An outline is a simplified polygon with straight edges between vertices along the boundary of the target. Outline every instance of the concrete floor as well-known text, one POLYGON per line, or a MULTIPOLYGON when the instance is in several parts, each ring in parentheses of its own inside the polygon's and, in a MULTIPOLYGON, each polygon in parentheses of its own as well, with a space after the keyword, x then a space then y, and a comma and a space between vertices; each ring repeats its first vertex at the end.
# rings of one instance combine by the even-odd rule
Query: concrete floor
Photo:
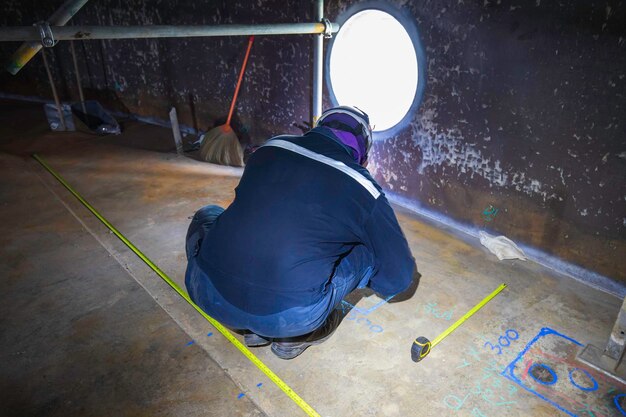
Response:
MULTIPOLYGON (((184 286, 184 239, 190 216, 202 205, 230 203, 240 170, 217 167, 173 154, 168 130, 126 122, 123 136, 101 137, 80 133, 49 133, 40 106, 8 104, 0 105, 0 216, 5 222, 0 253, 3 290, 0 294, 0 415, 144 415, 295 416, 306 415, 275 385, 120 242, 28 155, 35 151, 179 285, 184 286)), ((499 261, 483 247, 400 211, 399 217, 423 276, 415 297, 405 302, 390 305, 367 293, 351 310, 331 339, 291 361, 280 361, 265 347, 253 352, 323 416, 623 416, 626 386, 574 360, 577 353, 587 343, 604 346, 621 305, 619 299, 526 261, 499 261), (417 365, 410 360, 410 347, 415 336, 434 338, 502 282, 510 286, 433 350, 426 359, 417 365)))

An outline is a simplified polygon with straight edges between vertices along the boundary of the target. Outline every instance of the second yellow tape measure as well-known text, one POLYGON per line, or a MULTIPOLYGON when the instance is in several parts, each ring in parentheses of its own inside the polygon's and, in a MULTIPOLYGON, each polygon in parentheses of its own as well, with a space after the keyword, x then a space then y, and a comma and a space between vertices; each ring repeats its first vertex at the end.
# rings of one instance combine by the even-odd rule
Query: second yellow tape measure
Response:
POLYGON ((411 349, 411 357, 414 362, 419 362, 428 355, 433 347, 435 346, 462 324, 491 300, 507 287, 507 285, 503 283, 499 287, 486 297, 452 325, 441 334, 438 336, 431 342, 426 337, 422 336, 417 337, 413 343, 411 349))

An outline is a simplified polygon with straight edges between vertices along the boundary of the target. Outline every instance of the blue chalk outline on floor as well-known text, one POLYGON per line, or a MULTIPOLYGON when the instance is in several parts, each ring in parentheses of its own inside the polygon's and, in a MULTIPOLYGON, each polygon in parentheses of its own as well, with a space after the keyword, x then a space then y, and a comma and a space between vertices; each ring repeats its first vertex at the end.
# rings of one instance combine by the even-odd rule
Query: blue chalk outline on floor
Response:
POLYGON ((342 300, 342 304, 351 307, 352 310, 354 310, 363 315, 367 315, 371 313, 383 305, 389 302, 392 298, 396 296, 398 294, 393 294, 385 299, 380 301, 375 305, 367 310, 363 310, 356 306, 344 300, 342 300))
POLYGON ((570 370, 569 374, 569 378, 572 385, 583 391, 587 392, 591 392, 596 391, 599 387, 599 385, 596 379, 587 371, 581 368, 575 368, 572 370, 570 370), (582 371, 589 379, 593 380, 593 384, 594 383, 592 387, 584 387, 580 385, 574 380, 573 376, 573 372, 577 370, 582 371))
POLYGON ((503 371, 501 375, 512 381, 526 390, 547 402, 558 409, 573 417, 579 417, 579 416, 569 411, 557 403, 538 393, 531 388, 523 384, 521 380, 514 375, 516 365, 536 342, 543 337, 552 334, 565 339, 577 345, 582 347, 582 344, 574 339, 557 332, 551 328, 544 327, 540 331, 526 346, 518 355, 503 371))

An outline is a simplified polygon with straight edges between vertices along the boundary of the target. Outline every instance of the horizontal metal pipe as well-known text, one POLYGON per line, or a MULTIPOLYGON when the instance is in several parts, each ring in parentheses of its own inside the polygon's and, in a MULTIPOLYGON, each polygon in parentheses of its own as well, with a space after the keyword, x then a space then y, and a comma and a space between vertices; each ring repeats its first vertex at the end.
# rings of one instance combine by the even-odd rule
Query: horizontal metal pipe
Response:
MULTIPOLYGON (((153 38, 198 37, 205 37, 251 35, 283 35, 306 34, 323 34, 326 26, 322 23, 296 23, 294 24, 236 25, 204 26, 179 26, 161 25, 139 26, 51 26, 51 30, 56 40, 122 39, 153 38)), ((29 41, 40 40, 40 35, 37 27, 22 26, 18 27, 0 27, 0 41, 29 41)), ((331 23, 331 32, 336 33, 339 29, 339 25, 331 23)))
MULTIPOLYGON (((22 44, 19 49, 15 52, 10 61, 6 64, 6 68, 10 73, 14 75, 32 59, 39 51, 42 48, 40 35, 33 39, 16 39, 19 40, 34 40, 39 42, 30 42, 22 44)), ((86 4, 88 0, 67 0, 56 12, 51 15, 47 21, 52 25, 60 26, 64 25, 86 4)))

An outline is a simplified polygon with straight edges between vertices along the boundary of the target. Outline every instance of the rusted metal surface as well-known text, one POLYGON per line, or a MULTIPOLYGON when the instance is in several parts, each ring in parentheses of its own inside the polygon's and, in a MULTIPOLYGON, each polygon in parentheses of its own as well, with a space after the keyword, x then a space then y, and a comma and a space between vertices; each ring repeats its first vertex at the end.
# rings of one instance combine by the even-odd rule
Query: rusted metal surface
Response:
MULTIPOLYGON (((626 4, 599 5, 580 1, 558 4, 542 1, 512 6, 490 2, 453 5, 445 1, 432 1, 427 3, 394 1, 413 15, 426 53, 426 86, 422 103, 405 130, 374 145, 371 168, 375 176, 391 193, 411 201, 414 207, 475 229, 485 229, 612 278, 626 282, 626 217, 626 126, 623 115, 626 109, 626 4), (482 213, 490 206, 499 209, 497 216, 487 221, 482 213)), ((334 20, 354 2, 340 1, 329 5, 328 15, 334 20)))
MULTIPOLYGON (((592 271, 626 282, 626 177, 626 125, 622 119, 626 111, 626 5, 622 4, 593 4, 581 1, 562 3, 537 1, 522 5, 467 2, 397 0, 391 2, 414 16, 426 54, 426 87, 423 101, 404 130, 375 144, 369 168, 389 194, 406 198, 416 207, 470 227, 501 235, 592 271)), ((84 79, 85 94, 111 108, 166 119, 169 108, 176 106, 180 122, 205 130, 225 120, 246 40, 236 37, 85 42, 78 50, 79 60, 85 62, 84 79)), ((258 144, 274 134, 301 132, 296 126, 311 120, 312 76, 312 43, 309 36, 258 36, 233 120, 242 142, 258 144)), ((212 25, 305 22, 315 21, 313 5, 295 1, 262 0, 258 2, 200 0, 196 2, 163 1, 156 8, 143 1, 131 7, 107 1, 94 3, 79 13, 76 24, 88 26, 129 25, 212 25)), ((27 67, 22 78, 0 78, 0 91, 45 96, 45 74, 40 66, 27 67)), ((27 25, 52 11, 9 0, 0 14, 1 25, 27 25)), ((72 80, 71 55, 60 44, 51 60, 53 72, 72 80)), ((324 15, 333 21, 355 1, 328 2, 324 15)), ((71 96, 73 81, 59 91, 64 100, 71 96)), ((12 51, 8 44, 0 44, 0 57, 12 51)), ((324 106, 331 105, 326 95, 324 106)))
MULTIPOLYGON (((41 153, 81 194, 158 263, 180 285, 184 285, 186 231, 194 211, 207 204, 226 206, 232 202, 239 179, 234 168, 217 167, 187 158, 174 157, 170 129, 128 123, 121 135, 99 138, 80 132, 53 134, 39 117, 38 107, 0 106, 0 188, 8 204, 0 204, 1 217, 12 220, 7 231, 0 236, 0 266, 6 285, 0 297, 2 339, 8 360, 2 367, 0 402, 13 415, 123 415, 134 409, 138 414, 254 416, 249 406, 256 404, 269 416, 298 416, 298 409, 281 391, 270 387, 262 374, 227 341, 195 316, 136 256, 120 247, 118 241, 53 180, 28 169, 29 153, 41 153), (232 377, 234 384, 214 372, 198 347, 202 347, 232 377), (154 297, 167 313, 147 303, 145 291, 154 297), (43 182, 58 192, 56 198, 42 187, 43 182), (185 332, 173 328, 168 313, 185 332), (74 295, 61 303, 63 292, 74 295), (137 287, 127 271, 142 285, 137 287)), ((348 314, 330 340, 312 348, 293 361, 278 361, 267 347, 254 351, 323 415, 397 417, 419 415, 423 417, 459 416, 546 417, 565 415, 555 405, 580 416, 583 407, 597 415, 620 415, 615 401, 623 398, 626 386, 576 361, 578 343, 605 341, 622 300, 524 261, 501 262, 486 254, 486 250, 405 213, 396 212, 422 275, 416 294, 408 300, 391 305, 368 292, 354 293, 345 305, 348 314), (505 279, 511 285, 440 345, 417 368, 410 358, 410 346, 417 334, 437 335, 505 279), (570 339, 543 330, 547 325, 570 339), (412 395, 418 386, 421 395, 412 395)))

